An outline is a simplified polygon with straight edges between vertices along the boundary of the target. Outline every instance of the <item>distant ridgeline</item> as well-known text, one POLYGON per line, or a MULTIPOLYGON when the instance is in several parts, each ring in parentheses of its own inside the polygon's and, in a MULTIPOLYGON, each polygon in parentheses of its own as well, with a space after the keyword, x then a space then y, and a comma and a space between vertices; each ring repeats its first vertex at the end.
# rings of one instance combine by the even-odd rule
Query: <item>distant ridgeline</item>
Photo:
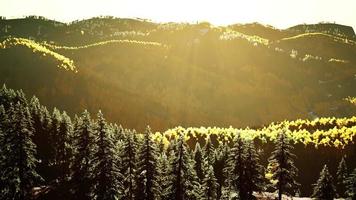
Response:
MULTIPOLYGON (((356 42, 352 28, 334 24, 301 25, 283 30, 257 23, 245 24, 235 24, 228 26, 214 26, 206 22, 196 23, 154 23, 148 20, 138 19, 122 19, 110 17, 99 17, 67 23, 59 22, 36 16, 31 16, 21 19, 0 19, 0 83, 38 97, 48 106, 61 108, 72 115, 86 109, 93 113, 101 109, 110 121, 120 121, 123 126, 142 131, 148 123, 153 129, 163 131, 177 126, 188 127, 212 126, 221 127, 258 127, 282 120, 307 119, 312 120, 316 118, 350 118, 356 114, 355 100, 356 92, 356 42)), ((319 144, 314 136, 307 143, 319 144)), ((343 141, 330 140, 340 146, 344 145, 343 141)))
POLYGON ((355 33, 352 27, 333 23, 320 23, 318 24, 303 24, 294 26, 288 29, 288 30, 295 31, 301 33, 307 33, 320 32, 335 35, 345 37, 352 39, 355 39, 356 37, 355 33))

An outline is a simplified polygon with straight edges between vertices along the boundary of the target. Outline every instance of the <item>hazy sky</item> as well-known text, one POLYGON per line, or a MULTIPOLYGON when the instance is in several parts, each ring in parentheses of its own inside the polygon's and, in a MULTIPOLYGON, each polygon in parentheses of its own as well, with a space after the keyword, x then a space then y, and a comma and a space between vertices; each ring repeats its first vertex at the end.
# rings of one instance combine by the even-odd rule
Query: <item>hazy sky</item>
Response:
POLYGON ((20 17, 28 15, 39 15, 65 22, 102 15, 110 15, 118 17, 136 17, 150 19, 154 21, 181 21, 185 22, 208 21, 214 24, 224 24, 254 22, 259 22, 272 25, 279 28, 283 28, 302 23, 316 23, 322 21, 334 22, 352 26, 356 29, 356 0, 249 0, 0 0, 0 16, 5 16, 9 18, 20 17))

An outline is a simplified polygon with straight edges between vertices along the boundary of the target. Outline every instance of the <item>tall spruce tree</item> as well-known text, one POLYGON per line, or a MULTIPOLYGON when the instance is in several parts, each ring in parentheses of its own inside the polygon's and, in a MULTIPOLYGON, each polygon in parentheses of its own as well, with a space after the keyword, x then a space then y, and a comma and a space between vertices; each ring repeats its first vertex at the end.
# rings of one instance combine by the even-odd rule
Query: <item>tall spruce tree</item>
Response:
POLYGON ((195 169, 199 183, 202 183, 203 178, 204 180, 205 175, 203 170, 204 166, 204 156, 202 150, 199 143, 196 143, 194 151, 194 155, 195 165, 194 169, 195 169))
POLYGON ((37 147, 37 157, 40 161, 37 167, 39 172, 45 180, 50 180, 52 179, 50 163, 51 158, 53 157, 52 150, 53 146, 51 145, 50 141, 52 141, 50 133, 51 117, 46 107, 42 106, 37 98, 33 97, 30 102, 30 111, 33 121, 34 133, 33 137, 33 141, 37 147))
MULTIPOLYGON (((7 144, 5 131, 7 130, 8 122, 9 124, 8 120, 7 115, 3 106, 4 105, 0 105, 0 148, 0 184, 1 186, 5 185, 7 180, 5 180, 4 172, 5 170, 5 161, 7 156, 6 154, 6 150, 7 144)), ((0 199, 5 199, 5 197, 3 196, 5 193, 5 188, 0 188, 0 199)))
POLYGON ((73 135, 73 128, 70 117, 65 113, 67 112, 63 112, 61 115, 58 130, 58 141, 56 141, 56 158, 55 158, 60 178, 60 179, 65 180, 69 179, 70 173, 70 167, 73 157, 73 141, 72 143, 73 135))
POLYGON ((3 120, 1 123, 3 128, 5 127, 2 134, 3 136, 1 140, 2 145, 0 159, 0 169, 2 186, 0 190, 0 195, 1 199, 6 199, 21 200, 30 199, 31 195, 30 191, 37 181, 41 181, 41 178, 36 171, 36 165, 38 161, 35 157, 36 151, 36 147, 32 140, 33 129, 31 116, 28 108, 19 102, 15 105, 11 104, 7 113, 7 117, 2 116, 3 120))
POLYGON ((346 163, 345 158, 345 156, 343 156, 338 166, 337 171, 337 190, 340 197, 345 197, 346 193, 345 195, 346 191, 345 182, 348 176, 348 172, 346 163))
POLYGON ((219 145, 218 149, 216 152, 215 159, 213 165, 214 170, 214 174, 217 180, 217 192, 216 199, 219 200, 220 200, 223 193, 224 186, 226 182, 227 176, 227 175, 224 171, 224 170, 227 166, 227 161, 229 156, 230 148, 227 144, 221 144, 223 145, 219 145))
POLYGON ((201 181, 201 189, 203 193, 200 195, 205 199, 209 200, 213 199, 216 199, 217 195, 217 190, 218 186, 217 179, 215 176, 213 167, 215 159, 215 154, 216 152, 211 142, 210 136, 209 135, 206 141, 206 145, 204 147, 203 161, 202 164, 203 178, 201 181))
POLYGON ((122 184, 122 188, 120 188, 122 195, 121 199, 124 200, 135 200, 136 182, 137 169, 136 154, 137 146, 136 142, 134 138, 134 133, 130 131, 126 131, 121 154, 121 164, 122 184))
POLYGON ((269 165, 268 172, 271 176, 270 178, 273 186, 278 192, 278 199, 281 200, 283 194, 295 193, 296 190, 299 185, 296 181, 298 170, 295 166, 293 160, 296 156, 292 153, 293 147, 289 142, 288 136, 284 132, 280 132, 277 137, 274 151, 272 153, 269 159, 269 165))
POLYGON ((215 200, 217 197, 217 189, 218 187, 217 180, 214 174, 214 170, 212 165, 205 164, 205 175, 203 179, 201 188, 202 188, 203 193, 202 195, 203 199, 210 200, 215 200))
POLYGON ((333 179, 331 175, 328 170, 327 166, 325 164, 320 174, 320 176, 315 185, 314 183, 314 187, 312 197, 313 197, 318 200, 333 200, 336 195, 335 191, 335 187, 333 184, 333 179))
POLYGON ((244 174, 245 180, 243 184, 247 194, 247 199, 254 199, 253 192, 260 192, 263 190, 264 182, 263 171, 263 167, 259 162, 259 156, 257 152, 256 151, 253 141, 247 141, 246 144, 245 153, 244 170, 244 174))
POLYGON ((90 200, 93 196, 93 174, 92 170, 93 166, 93 155, 94 143, 93 126, 91 118, 89 113, 86 109, 82 114, 81 118, 77 120, 75 131, 74 129, 75 139, 75 150, 73 164, 71 168, 72 174, 71 180, 73 193, 73 199, 90 200))
POLYGON ((229 177, 226 184, 234 188, 239 194, 239 199, 246 199, 247 197, 247 191, 245 190, 244 183, 246 181, 244 175, 244 168, 246 156, 245 153, 245 142, 241 137, 239 132, 234 140, 234 145, 230 152, 230 153, 229 157, 227 161, 227 165, 224 171, 227 174, 226 177, 229 177))
POLYGON ((351 199, 354 200, 356 200, 356 168, 355 168, 346 180, 345 182, 346 188, 346 196, 351 199))
POLYGON ((172 191, 170 199, 181 200, 187 199, 192 200, 200 199, 199 194, 199 184, 197 181, 197 176, 194 167, 195 162, 191 155, 188 151, 186 143, 182 134, 180 134, 179 140, 176 144, 176 147, 172 149, 176 149, 175 155, 172 165, 173 170, 172 171, 172 191))
POLYGON ((157 178, 157 147, 155 143, 152 138, 152 133, 150 127, 148 126, 145 131, 144 140, 142 145, 139 149, 138 155, 137 172, 137 188, 135 198, 137 200, 152 200, 156 199, 155 194, 155 189, 157 178))
POLYGON ((172 156, 167 156, 165 152, 161 152, 163 153, 158 157, 157 162, 157 179, 155 183, 156 184, 155 189, 155 197, 159 200, 170 200, 170 194, 172 187, 171 189, 172 183, 171 185, 172 177, 171 179, 172 165, 172 156))
POLYGON ((102 113, 99 111, 97 118, 97 125, 95 131, 95 141, 97 145, 96 151, 94 155, 94 163, 93 178, 95 185, 94 198, 98 200, 115 200, 119 198, 118 189, 118 185, 116 177, 120 175, 117 167, 115 163, 115 152, 116 148, 112 139, 111 130, 110 130, 102 113))

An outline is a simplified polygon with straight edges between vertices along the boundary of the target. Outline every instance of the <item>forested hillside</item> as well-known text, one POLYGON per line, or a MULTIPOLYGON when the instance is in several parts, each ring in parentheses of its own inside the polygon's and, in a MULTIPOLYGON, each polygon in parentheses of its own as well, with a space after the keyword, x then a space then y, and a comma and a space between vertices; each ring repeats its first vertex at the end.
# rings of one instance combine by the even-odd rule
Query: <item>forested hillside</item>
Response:
POLYGON ((322 196, 355 198, 356 168, 355 155, 356 117, 346 118, 324 118, 312 120, 285 121, 281 123, 274 123, 258 129, 212 128, 186 128, 178 127, 162 132, 153 132, 149 126, 142 133, 131 130, 106 120, 102 112, 98 111, 96 115, 91 114, 86 110, 79 115, 71 116, 56 108, 50 111, 35 96, 28 99, 22 91, 16 91, 3 86, 0 91, 0 199, 71 199, 75 200, 96 199, 142 199, 179 200, 252 199, 256 197, 263 199, 264 192, 274 192, 297 196, 311 196, 323 199, 322 196))
POLYGON ((229 26, 214 26, 208 23, 187 24, 183 23, 154 23, 147 20, 135 19, 121 19, 109 17, 102 17, 72 22, 68 24, 33 16, 22 19, 0 19, 0 84, 6 83, 11 88, 22 89, 28 94, 38 96, 46 106, 61 108, 71 114, 79 113, 84 109, 94 112, 101 109, 111 121, 120 121, 124 127, 143 131, 148 123, 153 129, 161 131, 178 126, 189 127, 211 126, 228 127, 258 127, 278 121, 302 119, 314 119, 320 117, 353 117, 356 112, 356 106, 344 99, 356 97, 356 53, 355 38, 349 28, 335 24, 328 24, 308 27, 303 26, 282 30, 259 24, 237 24, 229 26))

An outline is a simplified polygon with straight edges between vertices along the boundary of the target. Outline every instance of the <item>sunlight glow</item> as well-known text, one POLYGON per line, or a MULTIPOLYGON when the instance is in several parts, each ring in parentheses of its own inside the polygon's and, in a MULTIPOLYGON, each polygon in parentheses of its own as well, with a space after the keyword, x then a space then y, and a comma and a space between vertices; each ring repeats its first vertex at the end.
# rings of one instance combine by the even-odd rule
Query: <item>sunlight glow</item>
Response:
POLYGON ((67 22, 79 19, 88 18, 101 15, 109 15, 118 17, 143 18, 159 22, 165 22, 172 21, 185 22, 208 21, 214 24, 221 25, 236 23, 241 23, 258 22, 275 26, 279 28, 283 28, 302 23, 317 23, 321 21, 326 21, 339 23, 356 27, 356 12, 353 11, 356 7, 356 1, 352 0, 304 0, 296 1, 274 0, 268 1, 264 0, 180 0, 77 0, 73 1, 69 0, 0 0, 0 15, 10 18, 19 17, 29 15, 39 15, 58 20, 67 22))

